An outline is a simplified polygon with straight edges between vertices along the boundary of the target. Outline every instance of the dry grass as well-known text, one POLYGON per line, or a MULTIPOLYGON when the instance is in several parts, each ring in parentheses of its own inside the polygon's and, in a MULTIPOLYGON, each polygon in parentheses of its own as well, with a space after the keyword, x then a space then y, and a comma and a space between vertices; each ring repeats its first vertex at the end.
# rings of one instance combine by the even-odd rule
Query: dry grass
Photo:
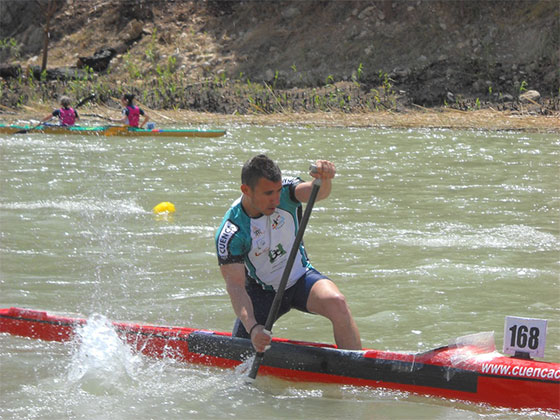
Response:
MULTIPOLYGON (((398 112, 383 111, 363 113, 324 112, 312 113, 290 113, 231 115, 193 112, 187 111, 153 110, 141 104, 145 110, 152 114, 153 119, 163 124, 208 124, 215 125, 240 123, 244 124, 268 126, 275 125, 304 125, 330 127, 381 127, 404 128, 440 128, 461 129, 512 130, 530 132, 553 132, 560 133, 560 113, 549 116, 504 112, 491 109, 472 111, 461 111, 447 108, 433 109, 419 108, 405 112, 398 112)), ((100 108, 101 113, 114 111, 100 108)))
MULTIPOLYGON (((288 113, 233 115, 203 113, 180 110, 155 110, 140 104, 158 125, 189 126, 200 124, 216 126, 232 124, 244 124, 268 126, 279 125, 302 125, 332 127, 379 127, 402 128, 436 128, 498 130, 511 130, 529 132, 560 133, 560 113, 548 116, 505 112, 489 109, 473 111, 461 111, 450 109, 427 109, 421 108, 404 112, 389 112, 385 111, 364 113, 288 113)), ((16 113, 4 107, 0 107, 0 119, 11 124, 16 121, 37 120, 55 108, 56 104, 37 104, 26 107, 16 113)), ((115 118, 120 117, 120 110, 97 105, 86 105, 79 110, 83 114, 97 114, 115 118)), ((104 120, 84 116, 82 123, 102 124, 104 120)))

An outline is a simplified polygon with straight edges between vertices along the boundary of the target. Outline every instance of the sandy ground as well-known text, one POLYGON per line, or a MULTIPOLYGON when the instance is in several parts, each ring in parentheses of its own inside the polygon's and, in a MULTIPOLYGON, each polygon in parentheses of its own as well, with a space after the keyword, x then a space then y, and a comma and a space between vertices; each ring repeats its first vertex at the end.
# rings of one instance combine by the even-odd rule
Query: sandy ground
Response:
MULTIPOLYGON (((439 128, 495 130, 510 130, 530 132, 560 133, 560 113, 547 116, 516 112, 505 112, 489 109, 473 111, 461 111, 450 109, 419 109, 406 112, 341 113, 289 113, 232 115, 201 113, 179 110, 154 110, 140 104, 158 126, 190 126, 198 124, 210 125, 214 127, 231 124, 245 124, 266 126, 283 125, 302 125, 332 127, 380 127, 403 128, 439 128)), ((56 105, 52 104, 36 104, 24 107, 20 110, 14 110, 3 107, 0 108, 0 121, 4 123, 28 123, 35 124, 43 117, 49 114, 56 105)), ((101 116, 115 118, 120 117, 120 110, 97 105, 88 104, 79 109, 83 125, 98 125, 108 123, 101 116)))

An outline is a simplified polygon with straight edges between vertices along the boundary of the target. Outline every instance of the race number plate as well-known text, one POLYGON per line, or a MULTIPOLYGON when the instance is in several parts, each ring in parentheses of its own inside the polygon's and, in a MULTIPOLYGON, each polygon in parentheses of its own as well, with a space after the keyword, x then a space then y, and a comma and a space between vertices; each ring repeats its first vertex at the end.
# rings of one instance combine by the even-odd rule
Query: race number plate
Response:
POLYGON ((533 357, 544 357, 544 350, 546 342, 547 320, 506 316, 505 322, 503 351, 504 353, 513 355, 517 352, 526 353, 533 357))

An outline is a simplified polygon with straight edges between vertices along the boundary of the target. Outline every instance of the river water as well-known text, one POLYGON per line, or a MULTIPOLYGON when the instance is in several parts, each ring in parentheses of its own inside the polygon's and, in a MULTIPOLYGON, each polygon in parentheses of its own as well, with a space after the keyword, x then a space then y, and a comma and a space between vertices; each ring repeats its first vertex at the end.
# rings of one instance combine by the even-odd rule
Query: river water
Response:
MULTIPOLYGON (((205 139, 112 138, 31 134, 0 136, 1 192, 0 307, 17 306, 91 318, 80 342, 60 344, 0 335, 0 417, 4 419, 147 419, 252 418, 459 419, 512 419, 548 417, 545 413, 508 410, 373 389, 317 384, 298 384, 260 376, 255 386, 246 387, 239 372, 152 359, 133 353, 107 325, 107 319, 230 331, 234 316, 215 258, 213 236, 227 207, 239 196, 240 165, 254 154, 265 152, 279 163, 285 174, 305 177, 309 164, 319 157, 334 161, 338 170, 330 199, 316 203, 304 241, 313 264, 335 281, 346 296, 361 333, 364 347, 386 350, 422 351, 451 342, 457 336, 493 330, 499 352, 502 348, 505 315, 549 319, 545 360, 560 361, 559 225, 560 207, 560 142, 555 135, 509 132, 230 126, 225 137, 205 139), (161 201, 173 202, 177 211, 167 216, 155 215, 151 209, 161 201)), ((275 336, 332 343, 330 323, 320 317, 294 312, 282 318, 274 327, 275 336)))

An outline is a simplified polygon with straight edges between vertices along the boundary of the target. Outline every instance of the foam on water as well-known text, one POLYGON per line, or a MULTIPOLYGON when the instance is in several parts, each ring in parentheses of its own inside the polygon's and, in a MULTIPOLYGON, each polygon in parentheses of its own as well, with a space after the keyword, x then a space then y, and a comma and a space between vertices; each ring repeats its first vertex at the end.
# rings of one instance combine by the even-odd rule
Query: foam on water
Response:
POLYGON ((86 324, 77 329, 75 341, 76 346, 68 372, 68 379, 70 383, 79 384, 82 389, 93 394, 103 394, 119 392, 123 385, 128 386, 134 382, 141 364, 140 357, 134 354, 128 345, 121 340, 107 318, 99 314, 95 314, 88 319, 86 324))
MULTIPOLYGON (((85 137, 25 135, 6 139, 0 145, 3 158, 1 276, 3 306, 42 308, 63 312, 102 313, 115 320, 135 319, 147 323, 230 330, 234 314, 216 263, 213 236, 226 208, 239 196, 239 170, 250 154, 265 152, 277 159, 285 174, 307 178, 306 166, 319 156, 332 157, 339 169, 331 196, 316 207, 305 240, 312 261, 323 273, 332 276, 349 300, 366 347, 421 352, 448 342, 453 336, 494 329, 499 343, 504 313, 557 319, 558 259, 558 140, 549 135, 428 130, 273 128, 240 125, 229 127, 227 137, 199 140, 112 139, 85 137), (170 200, 178 206, 174 219, 159 219, 150 212, 156 203, 170 200)), ((172 358, 154 359, 137 354, 101 316, 92 318, 73 344, 34 342, 0 335, 0 418, 75 419, 214 418, 387 418, 526 419, 527 414, 367 388, 291 383, 260 374, 253 386, 243 383, 251 359, 234 370, 183 363, 172 358)), ((278 336, 315 341, 331 340, 331 324, 321 318, 293 313, 281 319, 275 327, 278 336)), ((558 323, 550 322, 548 358, 558 360, 558 323)))
POLYGON ((104 315, 94 314, 88 318, 86 324, 77 328, 74 340, 72 344, 73 350, 67 372, 66 388, 79 389, 93 395, 122 395, 129 398, 136 394, 144 395, 148 387, 153 394, 160 396, 170 392, 169 378, 175 378, 172 392, 184 392, 202 403, 210 401, 220 394, 226 395, 245 386, 245 379, 254 358, 250 358, 233 370, 203 367, 195 365, 186 365, 171 358, 154 359, 145 357, 133 350, 118 334, 111 322, 104 315))
POLYGON ((106 213, 144 214, 149 212, 141 207, 133 200, 115 200, 105 199, 100 201, 91 199, 63 199, 59 200, 43 200, 28 202, 6 202, 0 204, 0 209, 15 210, 26 210, 49 209, 61 210, 66 212, 91 213, 101 212, 106 213))
POLYGON ((354 231, 354 243, 375 247, 386 243, 408 246, 457 248, 468 248, 472 249, 481 247, 501 249, 520 249, 559 250, 560 246, 553 234, 528 226, 514 224, 488 228, 465 224, 458 224, 437 222, 413 229, 404 229, 386 228, 372 224, 361 224, 359 228, 352 224, 339 227, 339 232, 332 236, 341 236, 349 231, 354 231))

